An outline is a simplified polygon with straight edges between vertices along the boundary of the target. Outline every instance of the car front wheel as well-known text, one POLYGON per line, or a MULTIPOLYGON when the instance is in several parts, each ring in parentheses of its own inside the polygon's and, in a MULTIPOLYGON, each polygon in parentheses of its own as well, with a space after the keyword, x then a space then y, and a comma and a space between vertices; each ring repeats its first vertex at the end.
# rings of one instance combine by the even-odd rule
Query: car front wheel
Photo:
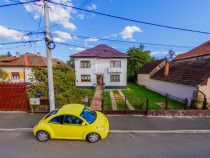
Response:
POLYGON ((98 141, 100 139, 100 135, 96 133, 93 132, 93 133, 88 134, 87 139, 90 143, 94 143, 98 141))
POLYGON ((38 131, 36 135, 37 139, 42 142, 45 142, 49 140, 50 138, 50 136, 48 132, 44 131, 38 131))

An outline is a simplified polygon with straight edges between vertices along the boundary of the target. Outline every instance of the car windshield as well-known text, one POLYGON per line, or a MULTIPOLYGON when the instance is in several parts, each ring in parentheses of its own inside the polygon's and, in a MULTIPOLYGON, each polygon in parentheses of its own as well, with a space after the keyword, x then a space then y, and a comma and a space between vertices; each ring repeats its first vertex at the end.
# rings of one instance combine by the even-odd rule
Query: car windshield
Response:
POLYGON ((92 124, 96 119, 97 115, 95 111, 93 111, 87 107, 84 107, 84 108, 81 114, 79 115, 86 120, 89 124, 92 124))
POLYGON ((46 119, 51 116, 57 114, 57 113, 59 109, 56 109, 47 114, 48 115, 44 118, 46 119))

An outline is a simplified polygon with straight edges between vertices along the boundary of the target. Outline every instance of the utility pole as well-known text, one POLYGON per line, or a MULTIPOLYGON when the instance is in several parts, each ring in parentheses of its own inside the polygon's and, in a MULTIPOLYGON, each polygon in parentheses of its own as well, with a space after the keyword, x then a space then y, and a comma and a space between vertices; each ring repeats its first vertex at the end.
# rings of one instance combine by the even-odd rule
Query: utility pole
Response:
POLYGON ((44 4, 44 8, 45 24, 45 40, 46 44, 47 60, 47 65, 48 77, 48 81, 49 97, 50 111, 53 111, 55 109, 54 94, 53 76, 52 63, 51 51, 50 40, 51 42, 50 34, 49 17, 49 13, 48 0, 43 0, 44 4))

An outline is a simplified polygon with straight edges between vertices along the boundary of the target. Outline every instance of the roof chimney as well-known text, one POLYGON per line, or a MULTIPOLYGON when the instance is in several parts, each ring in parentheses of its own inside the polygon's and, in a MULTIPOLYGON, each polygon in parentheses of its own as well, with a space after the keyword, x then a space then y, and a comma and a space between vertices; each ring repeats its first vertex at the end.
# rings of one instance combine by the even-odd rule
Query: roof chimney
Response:
POLYGON ((37 56, 40 56, 41 55, 40 52, 37 52, 37 56))
POLYGON ((164 72, 164 76, 168 76, 169 72, 169 62, 167 60, 165 63, 164 72))
POLYGON ((19 58, 20 57, 20 53, 18 52, 16 52, 16 58, 19 58))

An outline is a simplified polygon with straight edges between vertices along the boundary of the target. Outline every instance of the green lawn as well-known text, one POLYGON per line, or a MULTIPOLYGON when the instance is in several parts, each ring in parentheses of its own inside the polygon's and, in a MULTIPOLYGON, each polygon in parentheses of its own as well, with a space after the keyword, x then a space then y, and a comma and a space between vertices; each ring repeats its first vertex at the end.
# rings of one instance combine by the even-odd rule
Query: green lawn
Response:
POLYGON ((104 110, 112 110, 112 103, 110 95, 110 92, 108 91, 103 91, 104 105, 104 110))
MULTIPOLYGON (((127 98, 132 105, 136 110, 141 110, 146 109, 146 102, 147 102, 146 98, 149 98, 149 109, 153 110, 160 109, 165 109, 166 97, 161 95, 146 88, 142 86, 137 85, 132 83, 128 83, 128 88, 131 90, 122 90, 123 93, 127 98)), ((184 109, 184 104, 181 103, 177 101, 170 99, 168 99, 168 109, 184 109)))
MULTIPOLYGON (((125 108, 125 102, 119 93, 118 90, 113 90, 113 94, 115 98, 117 106, 117 110, 124 110, 125 108)), ((126 104, 126 109, 129 109, 127 105, 126 104)))
POLYGON ((89 104, 91 104, 91 103, 93 96, 94 98, 95 90, 89 89, 80 89, 76 88, 78 89, 74 89, 71 91, 62 96, 57 96, 55 101, 56 105, 56 108, 63 105, 68 104, 68 100, 71 102, 69 103, 83 104, 87 106, 88 106, 88 103, 84 103, 80 100, 86 97, 84 96, 88 96, 89 100, 89 104))

